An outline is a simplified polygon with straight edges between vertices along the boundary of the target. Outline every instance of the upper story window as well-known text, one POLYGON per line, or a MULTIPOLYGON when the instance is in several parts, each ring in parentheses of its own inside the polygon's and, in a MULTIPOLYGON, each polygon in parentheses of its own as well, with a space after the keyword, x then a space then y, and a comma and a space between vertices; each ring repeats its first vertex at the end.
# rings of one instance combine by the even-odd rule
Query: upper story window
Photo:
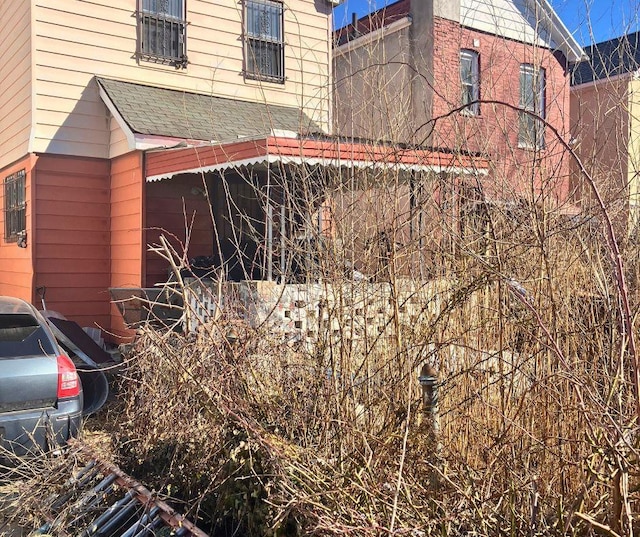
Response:
POLYGON ((464 113, 471 115, 480 115, 480 105, 479 101, 480 97, 479 59, 479 55, 475 50, 460 50, 460 72, 462 95, 461 103, 463 106, 468 105, 463 110, 464 113))
POLYGON ((522 148, 539 149, 545 146, 545 127, 543 121, 546 117, 545 89, 546 85, 545 76, 545 69, 529 64, 521 64, 520 69, 520 96, 519 105, 522 110, 519 114, 518 146, 522 148))
POLYGON ((284 8, 281 2, 269 0, 245 0, 245 77, 254 79, 280 83, 285 82, 284 67, 284 34, 283 30, 284 8))
POLYGON ((5 178, 4 183, 4 208, 5 230, 5 240, 8 242, 18 242, 20 237, 26 230, 26 174, 24 169, 5 178))
POLYGON ((139 38, 138 43, 138 56, 143 60, 174 65, 178 67, 185 67, 187 62, 186 49, 186 39, 185 0, 139 0, 138 25, 139 38))

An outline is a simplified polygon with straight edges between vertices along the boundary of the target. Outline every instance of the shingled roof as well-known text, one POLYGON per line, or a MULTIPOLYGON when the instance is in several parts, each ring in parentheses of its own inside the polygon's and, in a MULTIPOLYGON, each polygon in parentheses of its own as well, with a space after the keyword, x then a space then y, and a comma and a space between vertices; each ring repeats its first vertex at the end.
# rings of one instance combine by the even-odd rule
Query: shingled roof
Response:
POLYGON ((586 47, 585 51, 589 59, 575 64, 573 70, 572 85, 577 85, 634 72, 640 69, 640 32, 636 32, 586 47))
POLYGON ((298 108, 224 98, 121 81, 96 76, 97 82, 132 132, 136 134, 162 136, 192 140, 221 141, 229 141, 244 137, 266 136, 274 129, 291 131, 301 134, 322 132, 320 127, 298 108))

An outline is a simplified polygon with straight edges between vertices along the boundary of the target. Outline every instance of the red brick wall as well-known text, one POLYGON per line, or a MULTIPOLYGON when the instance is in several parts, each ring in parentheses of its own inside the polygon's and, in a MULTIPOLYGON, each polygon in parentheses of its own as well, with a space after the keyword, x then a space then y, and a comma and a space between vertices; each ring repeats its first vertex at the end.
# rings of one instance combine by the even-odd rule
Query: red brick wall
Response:
POLYGON ((500 199, 512 199, 516 196, 539 202, 565 201, 568 193, 568 160, 551 131, 546 129, 546 147, 540 152, 518 148, 518 112, 508 106, 486 102, 481 104, 480 114, 474 117, 450 111, 460 106, 459 52, 462 48, 478 51, 480 67, 480 100, 502 102, 517 107, 519 103, 519 73, 521 64, 530 63, 544 68, 546 77, 546 119, 568 140, 569 130, 569 78, 565 71, 564 57, 556 57, 551 51, 461 27, 458 23, 446 19, 434 18, 434 91, 433 116, 436 120, 432 143, 436 146, 456 148, 482 152, 490 157, 492 169, 490 177, 483 180, 483 186, 488 197, 500 199))

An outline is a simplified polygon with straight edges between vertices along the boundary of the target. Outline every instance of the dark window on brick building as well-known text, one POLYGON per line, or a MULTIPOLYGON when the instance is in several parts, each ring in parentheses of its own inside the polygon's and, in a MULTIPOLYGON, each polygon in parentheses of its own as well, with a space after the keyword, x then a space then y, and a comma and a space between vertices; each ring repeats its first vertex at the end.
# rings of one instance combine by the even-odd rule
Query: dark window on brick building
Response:
POLYGON ((468 105, 462 111, 469 115, 480 115, 480 87, 479 64, 479 55, 476 51, 464 49, 460 51, 460 72, 462 95, 462 106, 468 105))
POLYGON ((545 69, 529 64, 521 64, 520 69, 520 96, 519 105, 522 110, 519 113, 518 145, 523 148, 538 149, 543 148, 545 144, 545 130, 544 121, 546 114, 545 89, 546 85, 545 76, 545 69))

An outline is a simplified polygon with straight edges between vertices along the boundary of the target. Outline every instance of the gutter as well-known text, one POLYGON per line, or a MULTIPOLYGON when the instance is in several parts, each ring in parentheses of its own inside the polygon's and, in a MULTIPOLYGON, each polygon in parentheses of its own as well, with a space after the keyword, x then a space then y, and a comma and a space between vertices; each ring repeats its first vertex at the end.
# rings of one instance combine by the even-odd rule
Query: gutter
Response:
POLYGON ((542 10, 551 26, 559 35, 553 37, 558 37, 558 41, 562 40, 559 44, 559 49, 564 52, 569 62, 577 62, 587 60, 588 56, 576 40, 548 1, 549 0, 534 0, 534 2, 541 6, 542 10))
POLYGON ((640 75, 640 69, 637 70, 623 73, 611 76, 608 76, 574 85, 570 87, 571 92, 575 89, 580 89, 591 86, 598 86, 604 84, 618 81, 622 81, 628 78, 634 80, 638 80, 640 75))

